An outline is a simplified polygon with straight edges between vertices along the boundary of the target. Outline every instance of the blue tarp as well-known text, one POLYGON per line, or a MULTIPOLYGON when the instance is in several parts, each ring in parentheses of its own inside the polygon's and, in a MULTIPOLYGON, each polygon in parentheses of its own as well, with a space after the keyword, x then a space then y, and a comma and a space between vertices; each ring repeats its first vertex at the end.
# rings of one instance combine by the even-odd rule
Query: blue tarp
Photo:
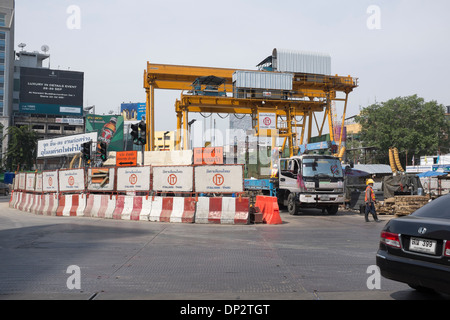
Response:
POLYGON ((426 171, 428 172, 424 172, 417 175, 419 178, 428 177, 432 177, 446 175, 448 174, 446 173, 434 171, 426 171))

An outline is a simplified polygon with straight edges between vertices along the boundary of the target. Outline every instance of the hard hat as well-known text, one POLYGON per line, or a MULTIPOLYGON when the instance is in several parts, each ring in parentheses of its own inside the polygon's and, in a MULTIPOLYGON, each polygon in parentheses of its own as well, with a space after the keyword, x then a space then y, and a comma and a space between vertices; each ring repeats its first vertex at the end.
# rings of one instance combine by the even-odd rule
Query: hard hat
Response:
POLYGON ((372 184, 374 184, 374 180, 372 179, 368 179, 367 181, 367 185, 372 184))

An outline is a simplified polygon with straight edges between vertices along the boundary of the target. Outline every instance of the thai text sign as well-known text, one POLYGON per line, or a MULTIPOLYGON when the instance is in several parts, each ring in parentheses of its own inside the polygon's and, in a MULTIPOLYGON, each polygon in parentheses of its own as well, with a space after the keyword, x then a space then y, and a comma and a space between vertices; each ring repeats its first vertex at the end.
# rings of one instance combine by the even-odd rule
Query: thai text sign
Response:
POLYGON ((277 128, 277 122, 276 120, 277 118, 275 113, 259 113, 259 127, 260 129, 271 130, 276 130, 277 128))
POLYGON ((43 190, 43 175, 42 173, 38 173, 36 174, 36 178, 35 191, 38 192, 42 192, 43 190))
POLYGON ((145 167, 137 167, 121 168, 117 168, 117 191, 131 191, 129 192, 138 191, 150 191, 150 166, 145 167))
POLYGON ((194 151, 194 164, 199 165, 208 165, 219 164, 217 165, 223 164, 223 147, 209 147, 207 148, 194 148, 193 153, 194 151))
POLYGON ((56 171, 47 171, 42 173, 42 184, 43 192, 58 192, 58 172, 56 171))
POLYGON ((67 136, 65 137, 38 141, 38 147, 37 156, 38 158, 49 157, 57 157, 65 155, 75 154, 81 152, 81 144, 91 141, 97 141, 97 132, 92 133, 77 135, 67 136))
POLYGON ((26 173, 26 191, 29 191, 34 192, 35 190, 35 182, 36 174, 34 173, 26 173))
POLYGON ((171 166, 169 167, 153 167, 153 190, 159 191, 188 192, 193 192, 193 171, 194 171, 192 166, 171 166))
POLYGON ((84 169, 76 169, 72 170, 59 170, 59 189, 61 192, 80 191, 85 191, 85 184, 84 169))
POLYGON ((195 192, 212 193, 226 193, 243 192, 243 167, 239 165, 220 165, 216 166, 199 166, 195 167, 195 192))

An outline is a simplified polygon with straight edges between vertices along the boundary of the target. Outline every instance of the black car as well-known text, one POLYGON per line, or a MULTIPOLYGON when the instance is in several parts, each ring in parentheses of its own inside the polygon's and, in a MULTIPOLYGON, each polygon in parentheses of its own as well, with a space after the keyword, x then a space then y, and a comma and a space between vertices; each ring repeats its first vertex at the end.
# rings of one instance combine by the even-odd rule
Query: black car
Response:
POLYGON ((380 246, 375 259, 383 277, 396 281, 402 282, 419 291, 435 291, 450 294, 450 194, 434 200, 408 216, 393 219, 388 222, 381 233, 380 246))

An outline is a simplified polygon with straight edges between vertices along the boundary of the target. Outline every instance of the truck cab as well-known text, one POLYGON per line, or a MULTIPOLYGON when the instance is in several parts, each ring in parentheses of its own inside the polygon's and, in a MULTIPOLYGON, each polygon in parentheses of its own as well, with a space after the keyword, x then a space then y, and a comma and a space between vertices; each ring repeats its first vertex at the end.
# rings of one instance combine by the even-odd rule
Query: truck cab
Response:
POLYGON ((309 155, 306 154, 286 159, 280 159, 278 167, 278 189, 277 196, 279 204, 286 207, 291 215, 296 215, 301 208, 311 208, 326 209, 329 214, 336 214, 340 205, 345 203, 345 197, 344 176, 341 164, 339 158, 327 155, 319 155, 315 154, 309 155))

